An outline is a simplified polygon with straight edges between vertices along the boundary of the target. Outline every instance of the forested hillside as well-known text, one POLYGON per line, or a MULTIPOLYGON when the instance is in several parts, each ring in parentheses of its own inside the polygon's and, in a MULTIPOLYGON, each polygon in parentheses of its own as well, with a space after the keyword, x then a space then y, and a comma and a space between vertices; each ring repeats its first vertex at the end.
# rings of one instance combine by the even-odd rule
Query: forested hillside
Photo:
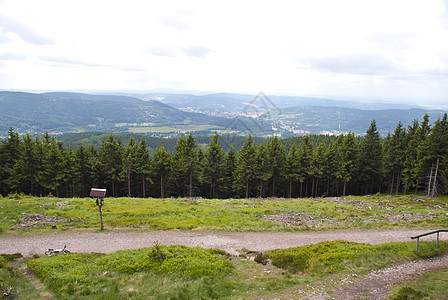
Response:
POLYGON ((0 92, 0 134, 7 131, 11 125, 20 133, 42 133, 46 131, 58 133, 94 131, 111 132, 128 132, 130 128, 153 127, 182 125, 187 129, 189 125, 214 125, 218 128, 223 127, 228 124, 227 120, 202 114, 185 112, 156 101, 143 101, 134 97, 107 95, 92 95, 77 93, 47 93, 39 94, 16 92, 0 92))
POLYGON ((103 139, 101 145, 85 144, 68 148, 48 134, 33 138, 28 134, 21 136, 11 128, 8 137, 0 144, 1 180, 1 194, 22 193, 36 195, 52 194, 60 197, 87 196, 91 187, 107 188, 109 196, 133 196, 146 197, 195 196, 215 198, 244 197, 299 197, 340 196, 351 194, 428 192, 434 194, 447 192, 448 160, 448 128, 447 113, 432 124, 426 114, 422 121, 414 120, 412 126, 405 127, 399 122, 394 132, 383 138, 379 136, 376 121, 372 121, 364 137, 357 137, 352 133, 335 137, 327 136, 295 138, 282 140, 275 136, 257 145, 251 135, 247 135, 241 149, 236 151, 232 145, 225 152, 219 135, 215 134, 206 146, 198 147, 198 142, 191 133, 177 140, 173 152, 167 151, 163 145, 158 146, 153 153, 149 152, 146 139, 137 140, 131 136, 126 144, 112 134, 103 139))
MULTIPOLYGON (((234 94, 213 94, 200 96, 169 94, 155 94, 144 96, 140 99, 134 97, 118 95, 93 95, 78 93, 68 93, 57 92, 37 94, 32 93, 0 91, 0 138, 6 138, 10 125, 20 134, 40 135, 46 132, 59 135, 71 133, 92 133, 137 134, 149 137, 178 137, 191 131, 197 136, 212 136, 216 130, 221 136, 230 135, 247 136, 250 132, 253 136, 268 137, 273 133, 282 137, 316 134, 346 134, 351 131, 356 135, 363 135, 369 127, 371 119, 377 120, 379 133, 383 137, 394 130, 395 125, 400 121, 404 126, 412 125, 413 119, 421 119, 426 113, 434 120, 443 115, 443 111, 403 107, 401 109, 367 110, 371 105, 364 104, 365 109, 353 108, 345 102, 328 99, 272 96, 268 97, 263 94, 257 96, 234 94)), ((383 107, 379 104, 373 107, 383 107)))

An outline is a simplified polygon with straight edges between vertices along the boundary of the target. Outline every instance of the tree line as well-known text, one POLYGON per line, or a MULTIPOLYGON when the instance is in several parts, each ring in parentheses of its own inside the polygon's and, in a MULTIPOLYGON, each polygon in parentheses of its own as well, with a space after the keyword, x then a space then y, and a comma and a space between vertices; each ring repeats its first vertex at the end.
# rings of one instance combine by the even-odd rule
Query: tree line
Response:
POLYGON ((219 135, 215 133, 207 147, 199 147, 192 134, 179 138, 173 152, 168 152, 161 144, 151 156, 145 139, 138 141, 131 137, 126 145, 118 138, 111 134, 97 147, 91 144, 68 148, 47 133, 40 137, 32 137, 28 134, 21 136, 10 127, 8 137, 0 143, 0 164, 1 194, 22 193, 39 196, 53 195, 59 197, 87 197, 91 187, 107 188, 108 196, 153 197, 203 197, 207 198, 292 197, 317 197, 373 194, 378 192, 392 194, 425 192, 432 195, 448 192, 446 180, 448 173, 448 132, 447 113, 430 126, 428 114, 424 116, 422 121, 414 120, 413 124, 405 128, 400 121, 394 131, 381 139, 374 119, 364 136, 356 138, 353 133, 343 134, 337 137, 325 136, 318 139, 308 136, 299 139, 280 139, 274 136, 260 144, 255 143, 253 135, 248 135, 241 149, 236 152, 232 145, 224 152, 219 135))

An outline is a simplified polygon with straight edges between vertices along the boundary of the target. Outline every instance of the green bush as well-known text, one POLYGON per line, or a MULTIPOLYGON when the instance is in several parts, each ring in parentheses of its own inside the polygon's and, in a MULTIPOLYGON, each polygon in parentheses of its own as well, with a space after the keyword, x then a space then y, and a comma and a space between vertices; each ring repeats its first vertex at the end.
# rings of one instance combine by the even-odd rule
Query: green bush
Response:
MULTIPOLYGON (((57 296, 63 298, 69 295, 78 296, 94 294, 103 294, 103 290, 113 294, 112 289, 116 289, 127 280, 141 277, 142 272, 150 273, 159 276, 173 277, 179 280, 195 280, 210 276, 224 276, 230 274, 234 268, 233 264, 222 256, 223 252, 215 249, 191 248, 184 246, 163 246, 157 245, 150 248, 118 251, 107 255, 93 254, 73 254, 29 259, 27 263, 30 270, 43 279, 47 286, 54 291, 57 296), (121 278, 117 280, 108 280, 108 278, 121 278)), ((128 297, 123 295, 124 300, 128 297)))
POLYGON ((265 254, 264 256, 272 260, 272 264, 276 266, 287 270, 292 273, 311 271, 318 271, 327 273, 331 273, 342 268, 355 267, 363 264, 367 264, 376 269, 391 263, 414 259, 431 257, 442 254, 447 251, 447 242, 440 242, 437 248, 434 242, 421 243, 420 252, 415 252, 415 243, 389 243, 377 245, 364 244, 344 241, 327 241, 312 245, 272 251, 265 254))
POLYGON ((293 273, 311 270, 312 271, 320 267, 326 267, 326 272, 332 272, 340 268, 342 262, 358 257, 362 252, 371 247, 370 245, 344 241, 336 241, 328 242, 329 241, 310 245, 280 250, 275 250, 266 254, 266 256, 272 260, 273 265, 287 270, 293 273))
POLYGON ((214 253, 223 253, 214 249, 205 249, 197 247, 191 248, 184 246, 165 246, 155 245, 154 247, 142 249, 118 251, 103 257, 97 261, 98 265, 124 273, 132 273, 145 270, 150 270, 161 274, 181 276, 193 278, 231 273, 233 265, 227 260, 214 253))

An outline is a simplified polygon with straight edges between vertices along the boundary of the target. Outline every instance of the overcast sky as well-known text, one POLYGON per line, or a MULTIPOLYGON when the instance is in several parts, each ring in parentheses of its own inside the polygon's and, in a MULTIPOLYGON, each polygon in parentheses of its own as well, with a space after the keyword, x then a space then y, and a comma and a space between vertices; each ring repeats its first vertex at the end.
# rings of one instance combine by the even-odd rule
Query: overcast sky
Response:
POLYGON ((146 91, 154 89, 167 89, 196 91, 276 94, 330 96, 341 98, 381 99, 393 101, 400 100, 427 105, 448 104, 448 0, 376 0, 252 1, 234 0, 218 1, 80 0, 0 0, 0 90, 133 91, 146 91))

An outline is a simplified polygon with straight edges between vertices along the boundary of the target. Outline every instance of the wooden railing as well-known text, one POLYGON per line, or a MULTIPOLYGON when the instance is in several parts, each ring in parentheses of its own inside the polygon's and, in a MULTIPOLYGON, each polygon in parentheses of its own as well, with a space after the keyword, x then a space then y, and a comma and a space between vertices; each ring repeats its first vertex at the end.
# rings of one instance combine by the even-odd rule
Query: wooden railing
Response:
POLYGON ((440 229, 442 230, 438 230, 423 234, 416 236, 410 238, 413 239, 417 239, 416 250, 417 251, 418 251, 419 243, 420 236, 421 237, 429 235, 438 233, 437 234, 437 239, 436 246, 438 247, 439 240, 439 236, 440 232, 448 232, 448 229, 440 229))

